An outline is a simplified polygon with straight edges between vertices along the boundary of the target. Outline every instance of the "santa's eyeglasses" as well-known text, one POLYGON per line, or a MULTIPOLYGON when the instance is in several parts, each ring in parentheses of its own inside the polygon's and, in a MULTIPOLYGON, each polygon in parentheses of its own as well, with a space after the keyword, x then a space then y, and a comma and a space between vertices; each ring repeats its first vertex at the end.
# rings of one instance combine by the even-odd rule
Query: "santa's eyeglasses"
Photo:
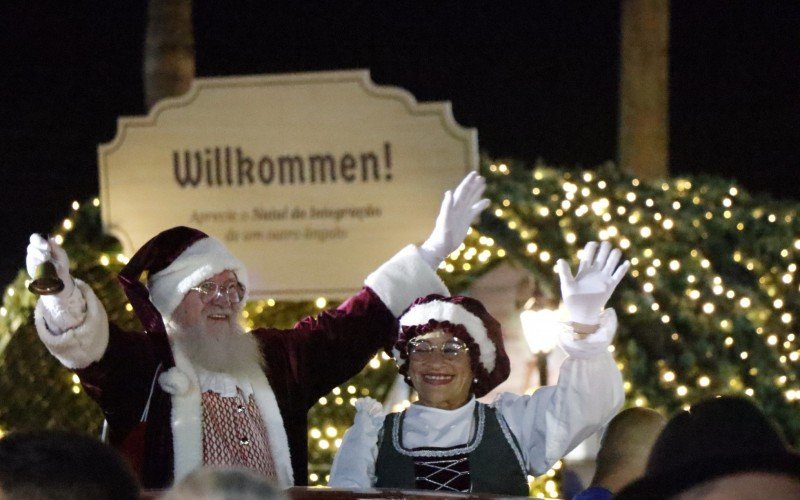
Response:
POLYGON ((221 285, 213 281, 206 281, 190 289, 198 292, 203 303, 207 304, 215 300, 218 295, 228 299, 229 303, 234 304, 241 302, 245 294, 245 288, 243 284, 237 281, 233 281, 227 282, 221 285))

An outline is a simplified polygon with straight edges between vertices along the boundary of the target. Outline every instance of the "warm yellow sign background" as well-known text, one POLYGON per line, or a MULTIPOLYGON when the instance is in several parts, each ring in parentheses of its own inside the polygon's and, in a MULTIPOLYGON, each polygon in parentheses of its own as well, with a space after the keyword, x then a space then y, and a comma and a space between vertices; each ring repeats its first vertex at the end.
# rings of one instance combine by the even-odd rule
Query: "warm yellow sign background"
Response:
POLYGON ((477 168, 477 132, 455 123, 448 103, 419 103, 403 89, 374 85, 366 70, 262 76, 197 79, 187 95, 158 103, 146 117, 121 117, 116 138, 98 149, 103 223, 108 231, 120 238, 128 256, 158 232, 176 225, 191 225, 219 238, 249 267, 252 297, 296 298, 341 297, 359 288, 366 275, 405 244, 421 242, 431 230, 444 190, 454 187, 466 172, 477 168))

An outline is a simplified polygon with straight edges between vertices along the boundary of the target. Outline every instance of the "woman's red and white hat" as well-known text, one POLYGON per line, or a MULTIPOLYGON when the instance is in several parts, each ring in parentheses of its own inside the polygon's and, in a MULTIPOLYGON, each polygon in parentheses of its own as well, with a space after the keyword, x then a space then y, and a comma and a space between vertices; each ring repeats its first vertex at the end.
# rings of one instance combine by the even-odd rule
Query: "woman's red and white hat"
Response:
POLYGON ((462 296, 447 297, 434 294, 416 300, 400 317, 400 331, 392 352, 401 374, 407 375, 408 361, 406 346, 410 339, 434 331, 441 330, 462 340, 468 345, 472 369, 477 381, 473 388, 475 395, 481 397, 493 389, 508 377, 510 370, 509 359, 504 348, 501 326, 497 320, 488 313, 482 303, 470 297, 462 296))

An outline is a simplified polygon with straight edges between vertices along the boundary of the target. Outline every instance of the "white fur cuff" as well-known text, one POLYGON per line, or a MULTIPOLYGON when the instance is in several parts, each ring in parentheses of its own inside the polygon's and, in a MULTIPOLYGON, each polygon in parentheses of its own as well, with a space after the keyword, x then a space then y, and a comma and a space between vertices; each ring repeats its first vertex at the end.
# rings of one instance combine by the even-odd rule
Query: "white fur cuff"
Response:
POLYGON ((597 356, 603 353, 608 353, 608 347, 613 339, 616 331, 618 322, 614 309, 608 308, 603 311, 600 316, 600 325, 597 331, 587 335, 583 338, 576 338, 575 332, 569 324, 564 324, 564 329, 559 336, 559 342, 562 348, 570 357, 579 358, 589 358, 597 356))
POLYGON ((40 299, 37 304, 34 313, 34 320, 38 335, 49 351, 66 367, 70 369, 81 369, 101 359, 108 345, 109 331, 107 314, 102 304, 88 285, 76 278, 75 283, 86 303, 86 310, 84 319, 78 326, 61 332, 54 326, 49 311, 40 299))
POLYGON ((395 316, 399 316, 415 299, 432 294, 440 294, 449 297, 449 292, 443 282, 420 256, 417 247, 413 245, 408 245, 366 278, 365 285, 372 289, 395 316))

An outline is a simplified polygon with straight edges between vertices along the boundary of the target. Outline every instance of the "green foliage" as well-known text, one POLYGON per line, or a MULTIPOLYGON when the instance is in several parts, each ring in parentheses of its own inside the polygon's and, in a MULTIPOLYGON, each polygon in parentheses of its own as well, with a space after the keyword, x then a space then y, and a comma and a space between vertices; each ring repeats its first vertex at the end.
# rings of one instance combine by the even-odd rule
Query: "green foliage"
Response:
POLYGON ((552 295, 557 297, 557 284, 553 269, 555 258, 575 256, 586 241, 606 239, 621 247, 634 266, 609 303, 621 318, 616 343, 616 357, 623 368, 629 404, 643 404, 665 410, 668 414, 690 403, 720 394, 747 394, 755 398, 769 415, 779 423, 792 443, 800 445, 800 418, 798 414, 798 312, 796 306, 800 301, 797 268, 800 257, 800 223, 797 204, 753 197, 730 182, 717 178, 672 179, 657 183, 640 182, 607 164, 594 171, 569 171, 538 166, 532 168, 512 161, 483 165, 493 206, 485 212, 477 229, 508 251, 509 256, 529 269, 552 295))

